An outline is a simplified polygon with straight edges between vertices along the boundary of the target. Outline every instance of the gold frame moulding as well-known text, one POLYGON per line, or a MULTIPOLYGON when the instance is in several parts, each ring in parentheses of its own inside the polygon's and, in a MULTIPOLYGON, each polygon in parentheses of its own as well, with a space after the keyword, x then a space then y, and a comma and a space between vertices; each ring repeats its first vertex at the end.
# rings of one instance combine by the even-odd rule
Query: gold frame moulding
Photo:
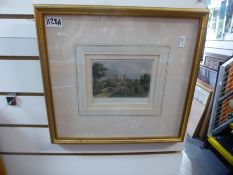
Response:
POLYGON ((106 6, 87 6, 65 5, 35 5, 35 16, 38 38, 40 58, 45 94, 48 115, 50 132, 52 143, 143 143, 166 142, 179 142, 183 141, 185 134, 187 123, 192 102, 193 94, 198 70, 204 42, 208 18, 209 11, 206 9, 190 9, 168 8, 159 8, 137 7, 128 7, 106 6), (56 119, 54 112, 54 108, 50 78, 50 74, 48 56, 47 44, 46 39, 45 24, 44 19, 45 15, 93 15, 116 16, 148 17, 167 18, 175 19, 179 18, 184 19, 196 19, 199 21, 196 41, 192 63, 191 73, 189 79, 189 81, 182 118, 180 125, 179 132, 178 136, 160 137, 134 137, 130 138, 126 137, 112 138, 84 138, 62 137, 57 136, 56 119))

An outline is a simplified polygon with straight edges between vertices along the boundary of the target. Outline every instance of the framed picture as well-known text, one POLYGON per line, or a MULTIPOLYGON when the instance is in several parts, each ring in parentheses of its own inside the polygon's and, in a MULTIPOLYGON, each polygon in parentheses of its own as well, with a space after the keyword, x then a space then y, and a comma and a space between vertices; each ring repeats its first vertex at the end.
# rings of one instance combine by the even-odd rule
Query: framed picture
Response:
POLYGON ((219 66, 230 58, 229 56, 217 54, 211 53, 206 52, 208 53, 205 53, 205 59, 204 64, 206 67, 215 71, 218 71, 219 66))
POLYGON ((210 85, 210 86, 214 88, 216 84, 217 79, 218 71, 212 69, 207 67, 204 65, 200 65, 198 74, 198 78, 203 81, 210 85))
POLYGON ((176 9, 132 7, 96 6, 35 5, 35 14, 45 95, 52 143, 141 143, 164 142, 178 142, 183 141, 191 105, 204 39, 209 10, 203 9, 176 9))
POLYGON ((218 72, 219 66, 229 59, 230 58, 229 56, 212 53, 207 52, 205 53, 204 64, 202 65, 200 65, 198 76, 199 79, 205 82, 210 85, 214 88, 216 83, 218 72))
POLYGON ((201 139, 205 138, 208 127, 208 125, 210 116, 211 115, 207 112, 211 109, 212 105, 211 101, 213 93, 213 88, 208 84, 199 79, 197 79, 196 85, 194 93, 192 105, 187 128, 187 133, 192 137, 197 137, 198 135, 202 138, 201 139))
POLYGON ((167 47, 149 46, 144 46, 104 45, 76 45, 76 62, 78 74, 77 84, 78 86, 78 98, 80 101, 86 103, 79 103, 79 109, 80 115, 100 115, 104 116, 109 115, 124 115, 128 116, 149 115, 159 115, 161 111, 163 94, 164 88, 169 49, 167 47), (81 60, 82 64, 77 63, 81 60))
POLYGON ((213 88, 201 80, 199 79, 197 79, 196 85, 193 98, 203 105, 206 106, 208 106, 212 95, 213 95, 213 88))

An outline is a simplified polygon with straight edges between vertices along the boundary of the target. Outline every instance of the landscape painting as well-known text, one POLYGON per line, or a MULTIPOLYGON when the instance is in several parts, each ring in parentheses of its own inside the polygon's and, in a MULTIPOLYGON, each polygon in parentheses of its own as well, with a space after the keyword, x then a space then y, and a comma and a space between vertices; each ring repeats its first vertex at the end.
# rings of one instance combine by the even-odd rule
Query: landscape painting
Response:
POLYGON ((134 97, 138 98, 143 97, 148 97, 149 95, 151 79, 151 75, 153 66, 153 60, 142 60, 134 59, 136 60, 131 59, 125 60, 127 59, 117 60, 99 60, 95 59, 97 60, 92 60, 92 74, 93 92, 93 96, 97 98, 107 98, 105 97, 112 98, 121 97, 125 98, 130 97, 134 97))

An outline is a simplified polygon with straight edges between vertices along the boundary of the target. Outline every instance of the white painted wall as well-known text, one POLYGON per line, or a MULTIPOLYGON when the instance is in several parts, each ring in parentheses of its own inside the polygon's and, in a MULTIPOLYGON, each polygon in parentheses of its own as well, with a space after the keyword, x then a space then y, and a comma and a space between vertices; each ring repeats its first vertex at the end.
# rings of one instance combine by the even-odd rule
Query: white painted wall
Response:
POLYGON ((6 165, 7 170, 10 175, 177 175, 180 171, 179 167, 182 160, 182 154, 178 153, 174 154, 165 154, 143 155, 134 155, 112 156, 34 156, 4 155, 3 158, 6 165))
MULTIPOLYGON (((45 104, 45 100, 43 96, 18 96, 16 97, 17 105, 15 106, 7 105, 7 103, 4 95, 0 95, 0 124, 8 124, 35 125, 48 125, 46 108, 45 104)), ((3 136, 7 135, 5 131, 3 136)), ((9 140, 8 137, 7 140, 9 140)), ((14 129, 16 128, 11 128, 14 129)))
MULTIPOLYGON (((5 99, 5 95, 0 95, 0 151, 9 175, 28 175, 33 174, 37 175, 82 174, 114 174, 127 174, 138 175, 144 174, 173 175, 178 174, 182 166, 182 159, 183 155, 181 153, 163 154, 119 156, 97 156, 59 155, 37 155, 43 153, 75 154, 89 152, 118 152, 171 151, 182 151, 185 143, 177 143, 169 144, 165 143, 157 144, 143 144, 95 145, 55 145, 50 143, 49 132, 48 128, 28 127, 23 127, 19 125, 47 125, 47 117, 45 107, 44 97, 34 96, 17 96, 19 102, 17 106, 7 106, 5 99), (12 127, 11 124, 18 125, 20 127, 12 127), (17 155, 26 153, 31 155, 17 155), (3 127, 4 124, 8 124, 8 126, 3 127), (4 154, 9 153, 13 155, 4 154)), ((43 87, 40 69, 40 65, 38 60, 4 60, 4 56, 38 56, 38 51, 34 21, 23 19, 0 19, 0 92, 31 92, 38 93, 43 92, 43 87)), ((33 14, 33 2, 40 3, 80 4, 93 5, 143 6, 190 8, 206 8, 205 3, 194 0, 129 0, 91 0, 87 1, 81 0, 9 0, 0 0, 0 16, 4 14, 33 14)))
MULTIPOLYGON (((3 92, 34 92, 39 93, 43 92, 43 86, 41 74, 40 65, 39 60, 0 60, 0 76, 1 74, 0 78, 0 91, 3 92)), ((19 43, 18 45, 23 45, 19 43)), ((7 42, 8 40, 4 41, 7 42)))
POLYGON ((33 14, 33 8, 32 4, 38 3, 49 4, 67 4, 98 5, 108 5, 129 6, 146 6, 153 7, 151 6, 160 7, 167 7, 188 8, 202 8, 206 7, 206 0, 175 0, 177 1, 171 0, 87 0, 89 1, 83 0, 22 0, 1 0, 0 3, 0 14, 33 14))

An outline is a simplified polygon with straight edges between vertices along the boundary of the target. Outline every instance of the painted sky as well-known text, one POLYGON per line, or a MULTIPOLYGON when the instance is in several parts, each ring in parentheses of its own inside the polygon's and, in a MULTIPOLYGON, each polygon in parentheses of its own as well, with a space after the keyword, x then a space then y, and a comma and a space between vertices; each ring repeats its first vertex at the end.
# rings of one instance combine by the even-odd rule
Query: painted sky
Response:
POLYGON ((96 63, 100 63, 104 65, 107 69, 105 78, 112 78, 117 74, 122 74, 126 75, 127 78, 134 79, 139 79, 140 76, 144 74, 151 74, 152 70, 153 62, 153 60, 95 60, 91 63, 93 64, 96 63))

